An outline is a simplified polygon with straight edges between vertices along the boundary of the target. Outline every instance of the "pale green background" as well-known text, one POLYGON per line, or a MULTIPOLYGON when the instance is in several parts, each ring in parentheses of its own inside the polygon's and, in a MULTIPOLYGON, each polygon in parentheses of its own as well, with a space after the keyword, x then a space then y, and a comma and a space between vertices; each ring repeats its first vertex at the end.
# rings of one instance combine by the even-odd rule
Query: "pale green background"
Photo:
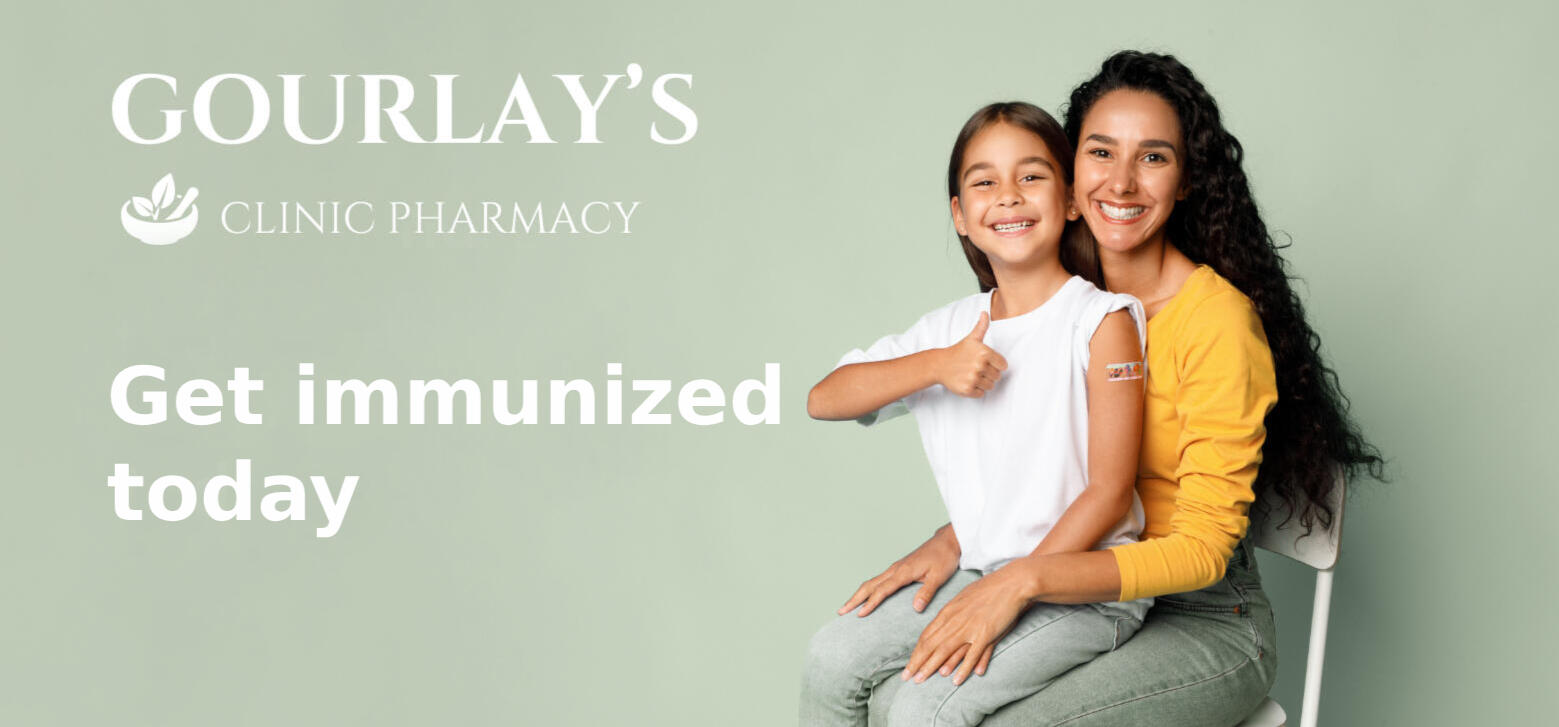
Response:
MULTIPOLYGON (((1052 109, 1115 48, 1140 47, 1176 52, 1205 80, 1241 141, 1268 225, 1293 237, 1288 256, 1362 426, 1392 459, 1393 485, 1366 486, 1350 508, 1321 717, 1324 724, 1466 725, 1544 721, 1554 685, 1552 418, 1554 199, 1553 4, 1465 3, 1391 6, 1116 3, 889 8, 459 4, 435 8, 135 2, 69 9, 41 3, 12 8, 5 26, 5 302, 3 572, 0 723, 23 725, 791 724, 804 641, 852 589, 943 521, 912 423, 871 430, 806 420, 804 392, 840 355, 973 288, 946 219, 939 175, 961 119, 987 100, 1021 97, 1052 109), (277 74, 392 73, 418 81, 414 121, 431 127, 431 73, 460 73, 459 124, 491 123, 516 71, 524 74, 556 139, 575 137, 571 107, 550 73, 618 73, 628 63, 695 75, 696 140, 675 149, 649 143, 646 95, 607 102, 599 146, 299 145, 283 136, 278 109, 266 136, 244 147, 218 147, 189 131, 175 143, 142 148, 117 136, 108 117, 112 88, 134 72, 174 74, 186 104, 200 81, 223 71, 255 75, 279 98, 277 74), (297 361, 313 361, 322 377, 602 378, 606 361, 624 361, 626 377, 715 378, 727 386, 783 363, 783 425, 758 427, 296 426, 290 390, 297 361), (214 225, 221 200, 350 199, 643 200, 631 237, 231 237, 214 225), (181 473, 201 481, 251 457, 257 472, 363 478, 340 536, 316 541, 310 524, 117 521, 104 480, 118 460, 145 474, 181 473), (264 425, 130 427, 111 415, 106 395, 113 373, 133 363, 161 363, 173 378, 224 378, 241 365, 267 381, 264 425), (203 228, 174 247, 144 247, 119 230, 117 206, 167 171, 202 189, 203 228)), ((1278 698, 1297 714, 1310 593, 1308 570, 1262 557, 1282 630, 1278 698)))

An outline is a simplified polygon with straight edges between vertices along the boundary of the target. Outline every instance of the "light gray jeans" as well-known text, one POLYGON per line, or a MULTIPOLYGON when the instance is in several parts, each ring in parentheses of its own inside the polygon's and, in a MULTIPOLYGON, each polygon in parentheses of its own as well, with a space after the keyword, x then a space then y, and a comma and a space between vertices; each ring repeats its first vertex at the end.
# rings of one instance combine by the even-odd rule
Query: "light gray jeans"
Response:
MULTIPOLYGON (((1138 629, 1153 599, 1128 602, 1080 605, 1039 604, 1026 610, 999 643, 983 676, 972 675, 961 685, 953 686, 952 678, 934 674, 921 683, 899 683, 885 719, 890 727, 930 727, 976 725, 999 707, 1039 692, 1056 677, 1124 644, 1138 629)), ((981 577, 978 571, 960 570, 941 588, 923 613, 911 607, 919 582, 898 590, 864 619, 852 612, 828 622, 812 639, 803 676, 800 722, 804 727, 866 726, 868 701, 883 681, 899 682, 898 674, 904 669, 923 629, 958 592, 981 577)))
MULTIPOLYGON (((1276 636, 1271 606, 1262 588, 1251 544, 1243 540, 1230 560, 1224 580, 1202 590, 1158 597, 1139 632, 1125 645, 1066 673, 1040 692, 1002 707, 985 720, 984 727, 1111 727, 1145 725, 1156 727, 1225 727, 1239 723, 1261 702, 1273 685, 1277 669, 1276 636)), ((870 697, 871 724, 883 724, 896 701, 897 678, 884 681, 870 697)))

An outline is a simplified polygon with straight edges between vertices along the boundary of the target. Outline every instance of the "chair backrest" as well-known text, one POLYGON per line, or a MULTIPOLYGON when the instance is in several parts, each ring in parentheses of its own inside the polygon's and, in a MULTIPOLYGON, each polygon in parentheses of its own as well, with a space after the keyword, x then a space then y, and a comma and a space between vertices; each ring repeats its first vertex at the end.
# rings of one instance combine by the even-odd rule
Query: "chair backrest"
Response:
POLYGON ((1263 497, 1265 515, 1252 522, 1254 544, 1264 549, 1290 558, 1320 570, 1327 570, 1335 566, 1339 555, 1346 487, 1345 477, 1339 469, 1330 500, 1333 511, 1331 527, 1323 529, 1318 522, 1308 536, 1296 517, 1291 518, 1279 528, 1288 506, 1275 497, 1263 497))
POLYGON ((1293 559, 1317 569, 1316 584, 1310 634, 1300 727, 1317 727, 1319 703, 1335 566, 1339 555, 1346 485, 1343 473, 1339 467, 1330 499, 1333 515, 1330 527, 1322 528, 1318 524, 1307 536, 1295 517, 1280 526, 1287 507, 1275 497, 1263 498, 1262 514, 1252 522, 1252 535, 1256 546, 1293 559))

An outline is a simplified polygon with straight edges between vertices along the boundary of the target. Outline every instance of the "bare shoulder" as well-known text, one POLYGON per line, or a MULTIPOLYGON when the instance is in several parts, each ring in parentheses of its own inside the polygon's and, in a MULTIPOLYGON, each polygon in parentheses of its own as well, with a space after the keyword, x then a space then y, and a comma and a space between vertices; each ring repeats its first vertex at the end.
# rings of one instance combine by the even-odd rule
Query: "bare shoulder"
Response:
POLYGON ((1096 356, 1100 354, 1113 355, 1128 353, 1134 356, 1140 353, 1140 341, 1136 322, 1131 312, 1126 309, 1119 309, 1105 315, 1090 341, 1090 349, 1096 356))

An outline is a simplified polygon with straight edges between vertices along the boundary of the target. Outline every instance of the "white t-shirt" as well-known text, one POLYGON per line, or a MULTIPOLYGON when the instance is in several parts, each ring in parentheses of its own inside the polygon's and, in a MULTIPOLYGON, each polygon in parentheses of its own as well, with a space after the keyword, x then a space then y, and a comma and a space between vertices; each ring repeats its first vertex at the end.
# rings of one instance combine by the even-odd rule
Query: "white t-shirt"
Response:
MULTIPOLYGON (((1088 483, 1088 410, 1086 376, 1091 338, 1105 316, 1114 310, 1128 309, 1137 324, 1140 342, 1145 343, 1145 317, 1141 304, 1132 296, 1105 292, 1075 275, 1044 304, 1025 314, 992 322, 983 340, 1010 364, 993 389, 980 399, 958 396, 938 383, 859 419, 864 425, 908 411, 914 412, 930 464, 962 550, 960 567, 988 573, 1032 551, 1088 483)), ((982 312, 990 312, 989 292, 963 298, 925 315, 903 334, 884 337, 865 350, 847 352, 838 365, 894 359, 929 349, 947 347, 969 335, 982 312)), ((1132 510, 1094 546, 1102 548, 1136 540, 1144 522, 1141 504, 1134 492, 1132 510)))

